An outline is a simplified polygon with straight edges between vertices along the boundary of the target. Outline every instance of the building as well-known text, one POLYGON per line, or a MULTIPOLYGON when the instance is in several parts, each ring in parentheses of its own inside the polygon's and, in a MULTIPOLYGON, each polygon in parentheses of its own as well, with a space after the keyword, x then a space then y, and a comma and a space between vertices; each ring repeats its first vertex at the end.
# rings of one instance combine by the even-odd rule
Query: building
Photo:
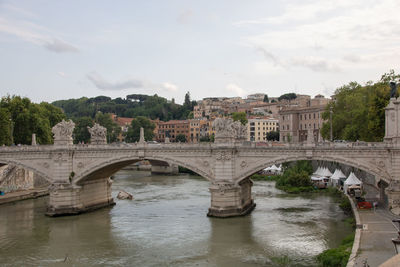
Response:
POLYGON ((197 143, 199 142, 201 137, 205 136, 205 133, 203 133, 202 129, 207 128, 208 124, 208 121, 204 119, 191 119, 193 120, 189 120, 190 130, 190 135, 188 141, 189 142, 193 143, 197 143))
POLYGON ((175 142, 176 140, 176 136, 181 134, 185 135, 187 142, 190 138, 190 127, 189 129, 190 124, 188 120, 171 120, 166 122, 162 121, 158 121, 156 128, 158 128, 158 132, 156 136, 155 137, 156 141, 161 142, 165 142, 165 138, 168 137, 171 142, 175 142))
POLYGON ((253 116, 255 117, 250 117, 248 118, 247 129, 247 140, 250 141, 267 141, 267 133, 273 131, 278 131, 279 129, 279 120, 275 118, 266 116, 253 116))
POLYGON ((324 121, 322 118, 322 114, 330 100, 321 95, 317 95, 314 99, 310 99, 303 103, 304 98, 295 105, 291 105, 283 106, 279 112, 280 137, 280 141, 285 142, 302 142, 307 141, 308 131, 312 130, 315 142, 322 141, 322 138, 320 134, 320 130, 324 121))

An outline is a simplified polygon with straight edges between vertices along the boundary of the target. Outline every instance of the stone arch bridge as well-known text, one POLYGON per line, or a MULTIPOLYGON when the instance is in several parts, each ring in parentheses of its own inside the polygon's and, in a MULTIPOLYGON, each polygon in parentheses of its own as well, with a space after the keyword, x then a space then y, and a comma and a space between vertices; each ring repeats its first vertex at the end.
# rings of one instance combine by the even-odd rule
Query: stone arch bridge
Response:
POLYGON ((90 145, 72 145, 73 122, 61 122, 53 128, 55 145, 18 146, 14 147, 0 147, 0 164, 14 164, 30 170, 42 176, 50 182, 50 198, 48 208, 48 215, 75 214, 114 204, 111 194, 111 175, 122 168, 135 162, 147 159, 152 161, 165 162, 186 167, 210 181, 211 203, 208 214, 211 216, 224 217, 244 215, 250 212, 255 206, 251 194, 252 181, 248 178, 252 174, 270 165, 299 160, 317 160, 341 163, 358 168, 374 175, 377 186, 385 184, 389 207, 395 213, 400 215, 400 101, 390 100, 396 104, 394 109, 396 116, 395 121, 388 124, 388 116, 392 119, 390 105, 386 109, 387 120, 385 142, 377 143, 358 142, 354 143, 314 143, 311 132, 306 143, 297 144, 285 143, 257 143, 244 141, 245 129, 240 123, 225 119, 217 119, 214 125, 216 129, 215 143, 186 144, 182 143, 168 143, 158 144, 146 143, 141 132, 141 139, 138 143, 126 144, 106 144, 104 128, 96 124, 90 131, 92 136, 90 145))

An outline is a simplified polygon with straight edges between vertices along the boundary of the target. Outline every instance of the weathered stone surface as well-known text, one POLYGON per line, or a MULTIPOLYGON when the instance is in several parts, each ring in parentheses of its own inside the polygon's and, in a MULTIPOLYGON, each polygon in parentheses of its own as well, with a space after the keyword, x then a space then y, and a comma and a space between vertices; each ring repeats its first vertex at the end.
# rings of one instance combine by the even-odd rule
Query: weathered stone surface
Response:
POLYGON ((118 199, 127 199, 131 200, 133 199, 133 195, 125 191, 120 191, 117 196, 118 199))
POLYGON ((107 143, 106 136, 107 132, 106 128, 96 123, 95 123, 93 127, 87 127, 89 132, 91 136, 90 143, 91 141, 91 144, 99 145, 103 145, 107 143))
POLYGON ((61 122, 56 125, 52 128, 52 132, 54 136, 54 145, 61 145, 59 146, 71 145, 73 144, 73 140, 72 136, 75 125, 75 123, 71 120, 67 121, 63 120, 61 122))

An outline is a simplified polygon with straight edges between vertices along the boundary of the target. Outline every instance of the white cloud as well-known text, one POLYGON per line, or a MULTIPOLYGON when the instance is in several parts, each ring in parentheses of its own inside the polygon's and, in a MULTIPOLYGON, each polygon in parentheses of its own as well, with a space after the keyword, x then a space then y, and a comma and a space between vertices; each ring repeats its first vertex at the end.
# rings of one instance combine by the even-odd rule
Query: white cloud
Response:
POLYGON ((375 1, 363 0, 349 1, 345 0, 331 1, 312 1, 305 1, 288 2, 284 13, 278 16, 236 22, 235 26, 252 25, 260 32, 244 37, 245 45, 253 47, 262 52, 265 59, 276 67, 281 66, 287 68, 291 66, 304 67, 312 71, 336 72, 341 69, 350 68, 359 63, 374 59, 375 63, 384 66, 388 69, 393 67, 393 56, 400 54, 400 17, 397 12, 400 8, 400 1, 390 0, 375 1))
POLYGON ((0 17, 0 32, 15 36, 27 42, 44 47, 50 51, 58 53, 71 52, 77 52, 80 50, 78 48, 56 37, 48 31, 49 30, 28 21, 20 20, 11 20, 4 17, 0 17))
POLYGON ((95 72, 90 73, 85 76, 99 89, 104 90, 119 90, 130 89, 141 88, 145 88, 145 86, 144 82, 139 80, 133 79, 127 79, 122 81, 116 82, 110 82, 105 80, 102 76, 95 72))
POLYGON ((67 77, 67 74, 63 72, 60 71, 56 73, 58 74, 58 75, 62 77, 67 77))
POLYGON ((168 82, 163 82, 165 83, 162 83, 163 88, 164 88, 169 91, 172 92, 176 92, 178 91, 178 87, 177 86, 173 84, 168 82))
POLYGON ((192 18, 194 14, 192 10, 191 9, 188 9, 181 11, 177 18, 178 23, 183 24, 188 24, 192 18))
POLYGON ((112 91, 116 91, 128 89, 152 89, 165 90, 169 92, 178 92, 178 86, 169 82, 160 83, 156 83, 139 79, 133 78, 129 78, 123 79, 119 81, 113 82, 108 81, 99 74, 94 71, 86 75, 87 79, 91 81, 98 89, 103 90, 112 91))
POLYGON ((226 86, 226 90, 231 93, 233 93, 238 96, 244 97, 247 96, 248 92, 242 88, 237 85, 233 83, 231 83, 226 86))

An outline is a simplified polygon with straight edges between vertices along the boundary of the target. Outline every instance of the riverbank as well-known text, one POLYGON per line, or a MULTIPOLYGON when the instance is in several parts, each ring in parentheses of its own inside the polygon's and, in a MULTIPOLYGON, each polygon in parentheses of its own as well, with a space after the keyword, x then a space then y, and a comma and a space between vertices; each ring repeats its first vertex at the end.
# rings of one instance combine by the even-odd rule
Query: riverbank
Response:
POLYGON ((45 188, 38 188, 20 191, 7 193, 5 195, 1 195, 0 198, 0 205, 3 204, 15 202, 28 199, 32 199, 44 196, 49 195, 49 191, 47 187, 45 188))

